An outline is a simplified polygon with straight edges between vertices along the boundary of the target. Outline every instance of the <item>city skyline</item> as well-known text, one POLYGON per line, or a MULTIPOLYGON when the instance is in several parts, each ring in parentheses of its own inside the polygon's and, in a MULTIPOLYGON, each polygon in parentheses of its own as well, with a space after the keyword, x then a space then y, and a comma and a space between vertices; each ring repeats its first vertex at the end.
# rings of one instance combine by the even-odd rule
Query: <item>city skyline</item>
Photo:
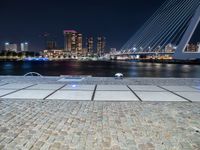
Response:
MULTIPOLYGON (((84 37, 92 36, 96 37, 101 36, 107 37, 107 44, 108 48, 115 47, 119 50, 125 43, 144 23, 160 6, 166 0, 148 0, 150 1, 142 0, 131 1, 129 0, 121 0, 117 1, 112 0, 108 1, 103 0, 99 3, 95 2, 91 0, 82 1, 78 0, 74 2, 70 1, 66 1, 62 0, 58 3, 54 1, 43 2, 30 0, 28 4, 25 0, 18 1, 0 1, 0 17, 4 19, 0 25, 0 45, 2 46, 4 42, 19 43, 22 41, 26 41, 31 43, 30 48, 31 50, 44 49, 44 39, 43 34, 48 33, 53 36, 57 41, 58 46, 62 47, 64 39, 61 32, 65 29, 73 29, 78 31, 82 33, 84 37), (73 6, 77 6, 75 10, 73 6)), ((198 27, 193 38, 195 42, 200 41, 200 27, 198 27)))

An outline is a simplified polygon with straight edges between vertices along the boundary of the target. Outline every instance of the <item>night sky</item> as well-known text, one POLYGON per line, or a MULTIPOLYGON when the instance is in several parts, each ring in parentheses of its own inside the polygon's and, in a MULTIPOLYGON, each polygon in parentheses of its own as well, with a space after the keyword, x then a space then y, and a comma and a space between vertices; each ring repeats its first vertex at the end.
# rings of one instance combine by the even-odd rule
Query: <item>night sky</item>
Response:
POLYGON ((97 37, 98 36, 105 36, 107 39, 107 46, 108 48, 112 47, 121 48, 123 45, 139 28, 160 6, 165 0, 95 0, 26 0, 0 0, 0 16, 1 20, 0 25, 0 37, 1 47, 6 42, 20 43, 21 42, 26 41, 30 43, 31 50, 40 50, 44 48, 44 38, 42 35, 45 33, 49 33, 51 37, 57 40, 59 47, 63 48, 63 29, 73 29, 83 34, 84 37, 89 36, 97 37))

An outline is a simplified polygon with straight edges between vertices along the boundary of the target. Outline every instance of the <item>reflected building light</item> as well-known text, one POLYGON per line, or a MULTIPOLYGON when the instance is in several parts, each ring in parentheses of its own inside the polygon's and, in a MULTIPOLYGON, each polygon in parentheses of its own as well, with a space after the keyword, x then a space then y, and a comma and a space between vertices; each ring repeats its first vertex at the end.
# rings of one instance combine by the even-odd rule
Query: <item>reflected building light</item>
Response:
POLYGON ((157 68, 161 68, 162 64, 156 64, 155 68, 156 67, 157 68))
POLYGON ((174 65, 170 64, 166 64, 167 67, 172 67, 174 65))

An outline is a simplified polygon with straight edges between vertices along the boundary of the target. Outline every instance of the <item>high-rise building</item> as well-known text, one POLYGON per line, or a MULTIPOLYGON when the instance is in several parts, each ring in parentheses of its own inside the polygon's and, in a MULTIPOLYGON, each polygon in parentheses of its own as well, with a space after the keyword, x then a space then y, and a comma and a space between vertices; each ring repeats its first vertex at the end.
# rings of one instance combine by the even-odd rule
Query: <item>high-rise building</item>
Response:
POLYGON ((56 41, 50 40, 49 39, 46 43, 46 49, 48 50, 52 50, 57 49, 57 45, 56 41))
POLYGON ((27 42, 23 43, 21 43, 20 47, 21 45, 21 51, 28 51, 28 46, 29 46, 27 42))
POLYGON ((77 32, 74 30, 64 30, 64 49, 67 53, 67 55, 72 56, 72 55, 76 55, 76 46, 77 48, 76 44, 76 40, 77 32))
POLYGON ((200 52, 200 43, 197 43, 197 48, 198 46, 197 50, 198 48, 197 52, 200 52))
POLYGON ((83 45, 82 47, 83 43, 82 45, 83 41, 82 34, 78 33, 76 37, 76 45, 77 55, 78 57, 83 56, 83 45))
POLYGON ((8 51, 12 51, 17 52, 17 44, 15 44, 5 43, 5 50, 8 51))
POLYGON ((98 56, 102 56, 105 52, 106 40, 106 38, 104 37, 98 37, 97 40, 97 54, 98 56))
POLYGON ((186 49, 185 51, 188 52, 197 52, 198 50, 198 45, 194 44, 187 44, 186 49))
POLYGON ((94 41, 93 37, 90 37, 86 39, 86 44, 88 55, 93 55, 94 53, 94 41))
POLYGON ((165 46, 165 52, 174 52, 176 47, 176 46, 171 44, 170 42, 169 44, 165 46))

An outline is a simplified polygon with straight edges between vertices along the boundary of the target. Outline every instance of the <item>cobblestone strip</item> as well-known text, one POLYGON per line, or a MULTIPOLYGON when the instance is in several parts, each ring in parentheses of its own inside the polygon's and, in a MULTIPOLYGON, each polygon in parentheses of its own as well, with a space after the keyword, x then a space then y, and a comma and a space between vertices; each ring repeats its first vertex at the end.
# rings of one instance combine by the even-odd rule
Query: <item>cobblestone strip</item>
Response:
POLYGON ((28 149, 33 150, 39 149, 44 150, 74 149, 81 150, 87 149, 104 150, 173 150, 198 150, 200 146, 200 124, 199 120, 200 116, 200 103, 176 102, 142 102, 107 102, 85 101, 46 100, 2 100, 0 103, 0 149, 11 150, 20 149, 24 150, 28 149))

